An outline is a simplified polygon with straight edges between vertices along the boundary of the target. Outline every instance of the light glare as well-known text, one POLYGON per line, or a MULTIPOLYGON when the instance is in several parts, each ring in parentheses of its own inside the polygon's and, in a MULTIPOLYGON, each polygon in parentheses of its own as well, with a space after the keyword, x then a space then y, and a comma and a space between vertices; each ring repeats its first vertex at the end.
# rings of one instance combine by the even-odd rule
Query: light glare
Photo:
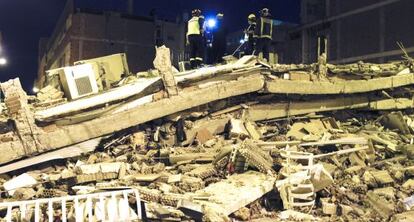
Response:
POLYGON ((216 19, 210 19, 207 21, 207 25, 211 30, 211 28, 215 28, 217 23, 216 19))
POLYGON ((2 57, 1 59, 0 57, 0 65, 4 66, 5 64, 6 66, 7 62, 6 58, 2 57))

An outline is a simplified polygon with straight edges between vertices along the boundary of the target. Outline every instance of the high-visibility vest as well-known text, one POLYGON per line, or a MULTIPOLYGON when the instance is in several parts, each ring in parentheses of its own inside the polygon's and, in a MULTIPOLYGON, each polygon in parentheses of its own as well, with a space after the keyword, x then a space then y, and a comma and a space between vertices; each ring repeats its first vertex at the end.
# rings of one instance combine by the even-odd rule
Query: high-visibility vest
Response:
POLYGON ((259 37, 264 38, 268 38, 272 39, 273 29, 273 20, 268 18, 262 17, 261 16, 260 23, 261 21, 260 28, 260 33, 259 37))
POLYGON ((187 36, 190 35, 200 35, 201 33, 200 21, 200 17, 196 16, 193 16, 188 22, 188 29, 187 36))

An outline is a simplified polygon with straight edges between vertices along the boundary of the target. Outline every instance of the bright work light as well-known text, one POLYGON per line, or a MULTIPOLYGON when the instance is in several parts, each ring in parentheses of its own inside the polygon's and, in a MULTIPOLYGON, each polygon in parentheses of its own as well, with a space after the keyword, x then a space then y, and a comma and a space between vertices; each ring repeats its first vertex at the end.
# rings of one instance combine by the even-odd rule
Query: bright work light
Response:
POLYGON ((0 66, 3 66, 7 64, 7 59, 3 57, 1 57, 0 60, 0 66))
POLYGON ((211 29, 215 28, 217 24, 217 20, 213 18, 211 18, 207 20, 207 26, 210 30, 211 29))

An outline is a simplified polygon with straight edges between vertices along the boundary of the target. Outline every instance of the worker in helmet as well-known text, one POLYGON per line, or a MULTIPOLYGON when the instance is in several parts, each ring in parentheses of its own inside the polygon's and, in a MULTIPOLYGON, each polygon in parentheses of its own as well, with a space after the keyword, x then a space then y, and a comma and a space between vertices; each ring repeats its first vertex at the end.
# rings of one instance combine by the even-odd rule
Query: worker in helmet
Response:
POLYGON ((212 31, 213 38, 212 45, 212 62, 215 63, 219 63, 223 62, 223 56, 225 55, 226 49, 226 44, 227 28, 226 28, 224 23, 223 22, 224 14, 219 12, 216 16, 216 25, 214 29, 212 31))
POLYGON ((192 10, 192 18, 188 21, 187 42, 188 46, 189 44, 190 56, 190 60, 191 68, 193 69, 197 68, 201 66, 203 62, 204 51, 202 50, 204 49, 203 44, 203 29, 204 19, 201 15, 201 10, 197 9, 193 9, 195 10, 192 10))
POLYGON ((249 26, 248 27, 245 31, 245 33, 247 36, 247 43, 246 52, 244 52, 248 55, 252 55, 254 53, 257 39, 257 36, 255 32, 257 23, 256 22, 256 17, 254 14, 250 14, 248 17, 248 22, 249 26))
POLYGON ((265 8, 260 11, 260 17, 257 21, 257 26, 255 32, 258 37, 257 43, 256 46, 255 55, 260 55, 258 54, 263 53, 263 58, 269 61, 269 56, 272 39, 273 31, 273 20, 271 19, 271 15, 269 9, 265 8))

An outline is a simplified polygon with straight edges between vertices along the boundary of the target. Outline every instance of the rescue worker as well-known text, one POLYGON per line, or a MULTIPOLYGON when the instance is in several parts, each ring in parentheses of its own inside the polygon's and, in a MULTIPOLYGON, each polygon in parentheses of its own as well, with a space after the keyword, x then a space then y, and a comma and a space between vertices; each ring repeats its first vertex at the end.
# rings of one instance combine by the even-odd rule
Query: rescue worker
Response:
POLYGON ((254 14, 250 14, 248 17, 248 22, 249 26, 248 27, 245 31, 245 33, 247 36, 247 44, 246 53, 247 55, 251 55, 254 54, 256 44, 257 40, 257 36, 255 32, 256 28, 256 17, 254 14))
POLYGON ((257 26, 255 32, 257 36, 258 37, 256 46, 255 55, 260 55, 258 54, 263 53, 263 58, 267 60, 268 63, 269 61, 269 56, 272 39, 273 29, 273 20, 271 19, 271 15, 269 9, 265 8, 260 11, 260 17, 257 21, 257 26))
POLYGON ((191 68, 193 69, 197 68, 201 66, 203 62, 204 51, 202 50, 204 49, 203 44, 203 31, 204 17, 201 16, 201 10, 197 9, 193 9, 195 10, 192 10, 192 18, 188 21, 187 42, 188 46, 189 44, 190 54, 190 60, 191 68))
POLYGON ((212 49, 212 62, 215 63, 219 63, 223 62, 223 56, 225 55, 226 49, 226 40, 227 30, 223 22, 223 20, 224 14, 220 13, 219 12, 216 16, 216 26, 212 31, 213 36, 212 49))

